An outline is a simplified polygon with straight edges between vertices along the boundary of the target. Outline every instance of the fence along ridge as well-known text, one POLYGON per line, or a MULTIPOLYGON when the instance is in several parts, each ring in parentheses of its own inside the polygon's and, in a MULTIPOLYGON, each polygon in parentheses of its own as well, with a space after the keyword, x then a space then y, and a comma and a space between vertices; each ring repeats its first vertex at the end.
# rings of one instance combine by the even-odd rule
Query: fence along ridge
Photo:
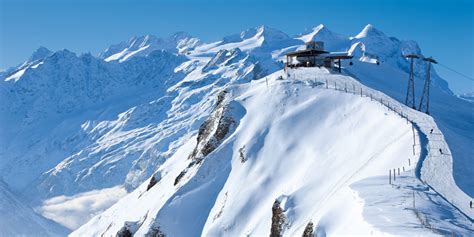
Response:
MULTIPOLYGON (((426 134, 422 128, 433 127, 429 125, 433 125, 431 121, 427 121, 426 117, 420 117, 419 121, 415 121, 412 116, 411 119, 409 115, 411 109, 401 104, 397 101, 384 93, 365 86, 356 80, 352 85, 353 90, 348 89, 347 81, 344 81, 344 86, 338 85, 337 80, 334 80, 331 77, 323 79, 318 79, 318 78, 310 76, 302 79, 313 80, 320 83, 325 86, 326 89, 332 89, 351 94, 356 94, 356 84, 359 84, 360 94, 361 97, 369 97, 371 101, 375 101, 386 107, 390 112, 390 110, 397 114, 402 118, 406 119, 408 124, 409 121, 413 126, 417 125, 419 131, 425 135, 427 139, 427 153, 423 159, 418 159, 417 163, 419 162, 423 162, 428 159, 443 156, 450 158, 452 164, 452 155, 446 142, 443 135, 436 126, 432 129, 436 128, 438 134, 435 134, 442 137, 438 140, 433 140, 428 136, 433 134, 426 134), (439 151, 446 150, 441 155, 434 155, 432 151, 438 149, 439 151), (435 148, 431 148, 434 142, 441 143, 440 146, 436 146, 435 148), (335 87, 331 88, 331 79, 335 87), (406 113, 403 113, 404 109, 406 113)), ((439 192, 423 179, 415 174, 415 177, 430 188, 467 218, 473 222, 473 219, 457 205, 462 205, 461 200, 448 199, 448 198, 439 192)), ((427 181, 434 180, 435 182, 440 180, 433 179, 433 174, 428 175, 423 175, 428 178, 427 181)), ((296 74, 292 74, 294 79, 298 79, 296 74)), ((288 73, 287 79, 290 79, 290 74, 288 73)), ((420 171, 423 167, 423 164, 420 165, 420 171)), ((459 187, 456 187, 466 195, 459 187)), ((345 76, 352 79, 350 76, 345 76)), ((323 86, 318 88, 325 88, 323 86)), ((414 146, 417 145, 415 141, 414 146)), ((414 164, 417 168, 418 165, 414 164)), ((422 152, 414 154, 420 154, 422 152)), ((413 170, 416 172, 416 168, 413 170)), ((395 174, 395 168, 394 170, 394 176, 395 174)))

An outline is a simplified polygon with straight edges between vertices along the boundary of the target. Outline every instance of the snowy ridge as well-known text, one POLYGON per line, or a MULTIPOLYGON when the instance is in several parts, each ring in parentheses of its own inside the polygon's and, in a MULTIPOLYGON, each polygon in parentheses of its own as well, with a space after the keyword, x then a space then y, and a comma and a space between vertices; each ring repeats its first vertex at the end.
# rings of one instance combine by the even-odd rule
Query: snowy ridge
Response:
POLYGON ((123 62, 134 56, 145 56, 156 50, 166 50, 173 53, 185 53, 202 43, 199 39, 195 38, 184 32, 178 32, 168 38, 163 39, 152 35, 147 35, 138 37, 134 37, 125 42, 113 45, 108 48, 98 56, 108 62, 111 61, 116 61, 123 62))
MULTIPOLYGON (((402 106, 396 101, 404 101, 409 64, 402 55, 406 53, 423 54, 416 42, 399 40, 368 25, 355 37, 342 37, 321 25, 295 39, 278 30, 264 26, 246 30, 213 43, 203 43, 183 32, 163 39, 152 36, 137 37, 110 47, 98 58, 88 54, 78 56, 66 50, 52 53, 40 48, 25 64, 1 74, 0 87, 0 128, 5 135, 0 137, 0 169, 3 179, 18 197, 43 215, 57 221, 73 230, 98 215, 74 234, 100 235, 105 232, 114 235, 127 228, 138 236, 158 231, 186 235, 269 234, 275 199, 286 219, 281 229, 287 235, 300 235, 311 221, 320 234, 431 234, 425 219, 441 234, 464 233, 470 230, 465 218, 447 200, 472 219, 468 204, 473 191, 470 157, 473 139, 472 104, 455 97, 443 79, 432 69, 432 118, 402 106), (303 47, 304 40, 322 40, 330 51, 349 51, 354 57, 353 67, 344 62, 345 76, 319 69, 293 71, 297 78, 288 78, 280 71, 285 53, 303 47), (190 165, 189 156, 196 147, 200 127, 213 113, 218 96, 223 90, 228 91, 225 104, 236 109, 226 114, 239 125, 230 131, 199 164, 190 165), (372 105, 369 98, 324 89, 327 80, 340 86, 347 84, 349 91, 355 86, 380 97, 417 124, 420 141, 416 155, 412 154, 413 133, 410 126, 396 114, 372 105), (395 190, 387 184, 388 169, 406 167, 395 190), (423 201, 415 218, 408 197, 413 191, 423 201), (374 139, 366 152, 345 144, 360 144, 360 137, 374 139), (413 162, 421 156, 423 164, 414 177, 415 167, 408 167, 406 158, 412 156, 413 162), (381 224, 366 214, 374 211, 394 222, 381 224), (396 206, 388 195, 373 194, 372 189, 385 191, 403 199, 396 206), (88 209, 76 204, 91 202, 94 207, 88 209), (350 169, 338 170, 348 162, 354 162, 350 169), (187 230, 176 223, 191 223, 187 230), (71 206, 73 215, 63 215, 71 206), (341 175, 327 181, 334 172, 341 175), (445 201, 426 184, 444 196, 445 201), (126 206, 137 207, 132 213, 126 206), (347 198, 331 200, 342 195, 347 198), (354 129, 354 134, 343 133, 354 129)), ((424 77, 424 63, 415 63, 415 94, 418 100, 424 77)))
POLYGON ((325 49, 332 51, 347 51, 347 47, 349 46, 350 42, 348 38, 330 31, 325 25, 321 24, 314 28, 305 34, 304 34, 297 38, 304 42, 315 41, 323 41, 325 44, 325 49))
MULTIPOLYGON (((423 151, 418 151, 420 155, 425 156, 417 175, 420 179, 428 184, 432 187, 452 204, 472 220, 474 216, 474 210, 467 205, 471 199, 468 195, 461 190, 455 183, 453 175, 453 158, 447 142, 431 116, 425 114, 407 107, 394 99, 380 92, 363 85, 359 82, 355 80, 350 81, 332 80, 322 80, 320 82, 337 83, 342 90, 342 85, 347 85, 348 90, 352 90, 351 86, 355 85, 354 95, 361 93, 365 96, 370 96, 375 100, 380 100, 388 107, 405 118, 416 126, 421 135, 419 138, 420 145, 423 151)), ((298 72, 288 73, 296 78, 308 78, 308 74, 298 75, 298 72)), ((309 75, 309 78, 317 79, 309 75)))
MULTIPOLYGON (((374 103, 367 103, 368 98, 360 98, 357 93, 345 95, 323 89, 325 81, 342 85, 350 83, 374 93, 374 97, 385 98, 396 106, 403 107, 379 92, 368 89, 349 77, 333 75, 315 70, 298 70, 290 72, 288 80, 279 81, 282 71, 267 77, 271 89, 267 89, 266 82, 262 80, 246 85, 230 88, 230 97, 245 108, 243 112, 235 114, 233 119, 240 120, 240 126, 216 150, 208 155, 198 167, 194 166, 177 184, 175 178, 181 176, 179 170, 189 167, 187 158, 195 144, 193 138, 157 171, 160 175, 156 184, 150 188, 146 182, 111 208, 74 232, 71 236, 96 235, 112 235, 123 228, 125 223, 133 223, 132 234, 139 236, 161 233, 168 235, 186 236, 193 235, 261 235, 270 233, 271 207, 274 200, 280 200, 285 218, 284 234, 289 236, 300 235, 308 222, 312 220, 320 234, 354 234, 383 233, 383 226, 372 226, 363 220, 361 207, 346 198, 336 199, 337 196, 354 196, 352 185, 373 177, 384 176, 383 183, 387 185, 386 171, 395 166, 407 165, 407 161, 399 157, 413 157, 411 153, 413 141, 411 125, 394 113, 383 115, 386 108, 374 103), (357 134, 343 139, 338 134, 350 129, 355 133, 365 131, 366 126, 377 128, 378 132, 369 128, 370 134, 364 142, 365 148, 375 146, 379 149, 358 150, 357 134), (392 134, 382 130, 378 123, 378 118, 389 130, 394 129, 392 134), (360 121, 339 119, 341 112, 360 121), (139 207, 132 212, 124 206, 139 207), (369 116, 373 123, 362 123, 369 116), (309 128, 315 133, 301 133, 309 128), (328 173, 332 173, 332 179, 327 180, 328 173), (313 123, 313 118, 318 118, 318 124, 313 123), (336 100, 340 106, 331 106, 336 100), (152 206, 142 204, 152 202, 152 206), (328 128, 331 132, 322 132, 328 128), (377 136, 385 137, 381 141, 377 136), (386 144, 378 144, 383 140, 386 144), (347 212, 351 213, 348 219, 347 212)), ((403 229, 405 234, 414 233, 430 234, 430 230, 423 232, 415 229, 403 229)), ((411 212, 405 213, 401 209, 397 212, 409 219, 413 217, 411 212)), ((447 228, 456 228, 460 231, 466 231, 452 223, 447 228)), ((412 116, 428 117, 415 111, 412 116)))

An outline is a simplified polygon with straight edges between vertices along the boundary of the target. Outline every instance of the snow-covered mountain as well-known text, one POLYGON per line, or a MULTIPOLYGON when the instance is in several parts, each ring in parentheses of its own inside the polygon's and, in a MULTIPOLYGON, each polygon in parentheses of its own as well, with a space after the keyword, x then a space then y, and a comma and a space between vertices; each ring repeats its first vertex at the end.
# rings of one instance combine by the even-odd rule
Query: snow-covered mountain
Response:
POLYGON ((16 196, 10 191, 5 183, 0 180, 0 214, 0 228, 2 236, 63 236, 69 233, 67 229, 47 219, 36 213, 32 209, 16 198, 16 196))
MULTIPOLYGON (((456 97, 449 89, 446 82, 432 70, 432 118, 392 102, 416 119, 417 154, 412 155, 413 129, 403 118, 367 98, 325 89, 328 80, 342 86, 353 85, 376 94, 378 90, 399 101, 404 101, 409 64, 402 54, 423 52, 415 42, 396 39, 369 25, 354 37, 344 37, 320 25, 294 38, 278 30, 265 26, 246 30, 213 43, 206 43, 185 33, 178 33, 164 39, 148 35, 111 46, 97 57, 87 54, 79 56, 67 50, 54 52, 41 48, 27 61, 16 69, 7 71, 0 82, 0 171, 6 186, 27 206, 33 206, 36 212, 73 230, 88 222, 72 234, 78 236, 113 235, 129 231, 137 236, 161 233, 171 236, 268 234, 273 227, 286 235, 299 235, 307 229, 322 234, 374 233, 409 234, 470 233, 473 214, 466 201, 474 194, 471 157, 474 126, 471 104, 456 97), (321 69, 303 70, 282 73, 283 54, 300 48, 307 40, 322 40, 331 51, 348 51, 355 56, 353 66, 345 65, 343 75, 321 69), (398 178, 396 191, 387 183, 387 171, 397 167, 406 169, 398 178), (410 206, 412 193, 420 200, 415 216, 410 206), (395 222, 381 222, 369 217, 375 213, 395 222), (425 147, 432 146, 446 151, 443 156, 425 147), (276 212, 280 218, 277 226, 271 222, 276 212), (436 135, 428 134, 431 127, 436 135), (399 198, 396 206, 392 197, 399 198)), ((423 62, 417 62, 415 86, 419 97, 425 73, 423 62)))
POLYGON ((165 50, 172 53, 185 53, 201 44, 200 40, 191 36, 184 32, 178 32, 167 38, 163 39, 152 35, 148 35, 137 37, 133 37, 127 41, 112 45, 98 56, 106 61, 116 61, 123 62, 134 56, 145 56, 156 50, 165 50))
POLYGON ((350 44, 350 39, 339 34, 335 33, 330 30, 324 25, 320 24, 319 26, 315 27, 307 32, 298 37, 301 40, 305 42, 314 41, 322 41, 326 44, 324 46, 326 50, 334 51, 347 51, 350 44))

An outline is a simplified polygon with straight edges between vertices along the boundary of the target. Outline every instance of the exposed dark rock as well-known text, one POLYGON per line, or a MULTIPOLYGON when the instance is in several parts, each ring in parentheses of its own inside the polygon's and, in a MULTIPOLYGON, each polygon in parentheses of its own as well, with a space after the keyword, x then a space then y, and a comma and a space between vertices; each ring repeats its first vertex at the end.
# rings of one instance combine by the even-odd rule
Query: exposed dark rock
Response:
POLYGON ((156 179, 154 175, 153 174, 152 178, 151 178, 149 183, 147 187, 147 191, 151 189, 158 181, 156 179))
POLYGON ((314 226, 312 222, 310 221, 305 228, 302 236, 305 237, 314 237, 314 226))
POLYGON ((152 226, 149 230, 145 235, 145 237, 165 237, 166 235, 161 231, 159 227, 152 226))
POLYGON ((275 201, 272 208, 272 219, 270 237, 278 237, 282 236, 283 232, 283 228, 285 220, 285 216, 284 215, 283 210, 280 206, 280 202, 276 199, 275 201))
POLYGON ((224 101, 227 91, 222 91, 218 96, 216 106, 213 112, 210 116, 200 127, 198 132, 197 143, 195 148, 189 157, 189 158, 194 160, 196 163, 200 163, 202 159, 216 149, 224 139, 229 132, 231 127, 235 122, 231 116, 229 116, 229 106, 225 105, 224 101))
POLYGON ((186 170, 184 170, 175 178, 174 185, 175 187, 186 173, 186 170))
POLYGON ((235 129, 236 122, 232 116, 231 105, 225 103, 225 97, 228 92, 224 90, 218 94, 217 103, 212 113, 209 117, 200 127, 198 133, 196 146, 188 157, 191 161, 187 168, 178 175, 175 180, 174 185, 177 185, 186 172, 195 165, 201 163, 203 159, 215 150, 232 130, 235 129))
POLYGON ((124 226, 117 232, 116 237, 131 237, 133 236, 131 232, 127 227, 124 226))
POLYGON ((239 155, 241 163, 245 163, 247 159, 246 158, 244 152, 245 154, 245 146, 244 146, 240 148, 239 151, 239 155))

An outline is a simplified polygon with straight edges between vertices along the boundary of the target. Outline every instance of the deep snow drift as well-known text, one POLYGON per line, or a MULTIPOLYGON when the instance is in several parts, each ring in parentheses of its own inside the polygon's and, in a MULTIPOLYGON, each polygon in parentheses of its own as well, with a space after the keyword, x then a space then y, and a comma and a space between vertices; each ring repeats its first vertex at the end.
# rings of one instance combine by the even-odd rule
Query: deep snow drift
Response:
MULTIPOLYGON (((252 105, 239 96, 244 95, 267 98, 267 103, 289 103, 294 107, 276 106, 272 110, 300 108, 307 106, 321 108, 311 102, 326 99, 338 112, 346 106, 359 106, 362 111, 378 114, 378 109, 370 109, 358 98, 343 100, 347 95, 323 90, 314 80, 316 75, 323 84, 327 78, 341 83, 354 81, 348 77, 338 77, 321 71, 301 74, 298 79, 303 81, 277 80, 266 76, 281 69, 284 52, 300 49, 305 40, 325 40, 327 48, 334 51, 348 51, 355 56, 353 66, 345 65, 344 73, 372 88, 379 90, 400 101, 404 101, 408 67, 408 61, 400 55, 409 52, 422 53, 417 43, 389 37, 369 24, 355 37, 342 37, 321 25, 293 39, 281 31, 264 26, 247 30, 213 43, 205 43, 185 33, 179 33, 163 39, 152 36, 136 37, 110 47, 98 57, 87 54, 78 56, 66 50, 53 52, 41 47, 26 63, 1 73, 0 92, 0 163, 1 177, 18 200, 34 208, 37 212, 74 230, 119 200, 119 204, 107 212, 124 213, 114 219, 114 228, 123 227, 123 221, 130 221, 130 228, 144 232, 148 226, 138 227, 147 210, 168 231, 175 231, 171 219, 163 219, 163 213, 183 208, 168 199, 195 188, 190 182, 208 166, 207 158, 190 166, 185 158, 195 149, 194 143, 200 127, 213 113, 218 94, 228 88, 227 102, 233 101, 231 108, 242 106, 246 110, 229 110, 229 114, 237 113, 237 131, 230 130, 223 141, 202 144, 216 148, 208 157, 226 152, 220 167, 227 167, 240 159, 246 169, 256 169, 245 154, 253 153, 252 146, 260 146, 262 150, 283 147, 284 141, 266 149, 264 140, 273 126, 267 125, 268 129, 248 136, 259 137, 253 144, 232 148, 228 140, 241 136, 242 126, 265 126, 246 122, 245 116, 259 117, 260 110, 251 110, 252 105), (140 211, 129 213, 118 208, 128 201, 136 203, 136 194, 146 189, 153 174, 157 182, 144 196, 155 196, 148 193, 166 191, 148 203, 140 203, 140 211), (182 188, 176 189, 159 184, 169 179, 182 188), (287 91, 287 97, 276 96, 279 92, 287 91), (292 90, 306 91, 302 95, 292 90), (276 93, 269 92, 273 85, 276 93)), ((436 193, 409 173, 396 190, 386 185, 387 165, 371 167, 381 175, 362 174, 333 192, 351 193, 355 199, 364 200, 364 205, 347 201, 349 208, 358 208, 354 215, 361 227, 359 232, 376 231, 396 234, 389 225, 398 231, 410 221, 405 233, 414 233, 413 226, 426 225, 426 219, 438 229, 438 233, 451 229, 465 234, 464 217, 436 193), (418 210, 417 219, 411 219, 414 212, 406 209, 404 214, 392 216, 386 212, 395 203, 387 196, 367 196, 368 190, 378 186, 384 192, 405 198, 399 204, 405 208, 409 200, 406 196, 414 190, 418 196, 429 200, 418 210), (397 219, 392 223, 376 223, 366 214, 378 209, 379 205, 387 219, 397 219), (440 222, 441 213, 450 220, 440 222)), ((473 194, 472 162, 468 162, 472 152, 473 130, 472 104, 453 95, 445 81, 438 77, 433 68, 432 111, 436 125, 430 117, 422 117, 428 126, 418 128, 426 134, 432 127, 437 128, 430 141, 441 139, 441 143, 427 143, 433 147, 424 157, 425 171, 420 168, 418 176, 466 214, 473 216, 467 202, 473 194), (440 147, 447 153, 442 156, 435 153, 440 147)), ((269 195, 291 195, 271 190, 253 203, 266 206, 259 215, 267 217, 276 198, 285 214, 293 199, 269 195)), ((331 208, 324 206, 308 219, 298 217, 290 222, 307 223, 311 220, 316 227, 329 233, 344 233, 331 227, 332 218, 321 216, 331 208)), ((199 216, 190 231, 216 231, 204 216, 199 216)), ((329 120, 330 112, 320 114, 309 113, 301 122, 309 126, 320 126, 317 115, 329 120)), ((415 82, 418 103, 424 71, 424 64, 417 61, 415 82)), ((217 185, 205 189, 221 202, 224 188, 217 185)), ((268 231, 266 218, 257 226, 248 228, 260 233, 268 231)), ((224 185, 234 170, 224 170, 222 179, 212 181, 224 185)), ((220 205, 207 199, 208 214, 220 205)), ((302 229, 291 224, 286 233, 300 233, 302 229)), ((309 141, 295 139, 291 146, 299 147, 309 141)), ((216 222, 230 226, 229 219, 216 218, 216 222)), ((269 121, 283 114, 261 115, 269 121)), ((266 158, 254 153, 261 167, 266 158)), ((308 180, 300 181, 313 189, 315 184, 308 180)), ((308 128, 300 137, 313 136, 308 128)), ((337 200, 330 207, 344 204, 337 200)), ((347 120, 360 121, 348 115, 347 120)), ((156 222, 145 218, 148 224, 156 222)), ((383 145, 376 143, 373 149, 383 145)))

